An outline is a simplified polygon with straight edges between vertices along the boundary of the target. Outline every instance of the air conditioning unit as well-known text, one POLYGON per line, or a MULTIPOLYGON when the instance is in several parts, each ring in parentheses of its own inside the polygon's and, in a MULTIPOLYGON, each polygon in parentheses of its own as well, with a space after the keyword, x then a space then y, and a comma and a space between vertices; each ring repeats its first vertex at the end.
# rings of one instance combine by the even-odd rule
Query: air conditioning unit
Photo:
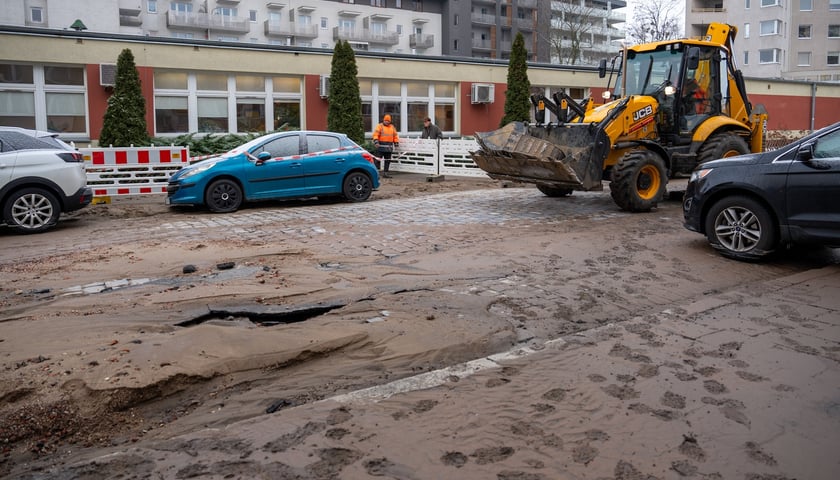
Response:
POLYGON ((114 86, 116 78, 116 64, 99 64, 100 82, 100 86, 114 86))
POLYGON ((485 84, 473 83, 471 87, 471 104, 494 103, 494 84, 485 84))
POLYGON ((319 85, 319 94, 321 98, 328 98, 329 94, 330 81, 330 77, 327 75, 321 75, 319 85))

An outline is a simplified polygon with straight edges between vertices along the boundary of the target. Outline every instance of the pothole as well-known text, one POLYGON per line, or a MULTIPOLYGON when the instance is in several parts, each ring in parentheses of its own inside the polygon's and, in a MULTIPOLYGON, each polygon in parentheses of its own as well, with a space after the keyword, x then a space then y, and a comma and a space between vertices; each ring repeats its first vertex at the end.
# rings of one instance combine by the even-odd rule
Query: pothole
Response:
POLYGON ((332 303, 330 304, 322 304, 292 307, 253 306, 218 309, 211 309, 206 313, 194 318, 183 321, 175 324, 176 326, 185 327, 195 326, 211 320, 224 320, 234 318, 246 318, 253 323, 262 326, 271 326, 303 322, 327 313, 335 309, 344 307, 347 303, 332 303))

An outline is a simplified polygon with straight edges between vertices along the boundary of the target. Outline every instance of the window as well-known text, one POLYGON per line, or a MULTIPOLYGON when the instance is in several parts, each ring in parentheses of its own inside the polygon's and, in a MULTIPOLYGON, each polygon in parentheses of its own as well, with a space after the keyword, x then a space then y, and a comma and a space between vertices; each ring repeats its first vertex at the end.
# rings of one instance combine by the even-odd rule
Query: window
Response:
POLYGON ((328 18, 326 17, 321 17, 320 22, 320 28, 323 29, 327 29, 328 27, 328 18))
POLYGON ((812 11, 813 6, 812 5, 812 0, 799 0, 799 10, 802 11, 812 11))
POLYGON ((256 23, 257 21, 257 11, 255 10, 249 10, 249 21, 253 23, 256 23))
POLYGON ((825 62, 829 65, 834 66, 840 65, 840 52, 836 51, 832 51, 834 52, 828 52, 827 57, 827 61, 825 62))
POLYGON ((402 35, 402 26, 403 25, 399 24, 397 25, 396 26, 396 32, 398 35, 402 35))
POLYGON ((798 38, 801 39, 810 39, 811 37, 811 30, 812 26, 810 25, 799 25, 798 30, 798 38))
POLYGON ((780 63, 780 49, 763 49, 759 51, 759 63, 763 64, 780 63))
POLYGON ((746 51, 744 53, 744 58, 743 63, 744 65, 748 65, 749 63, 749 53, 750 52, 746 51))
POLYGON ((266 131, 265 124, 265 98, 236 98, 237 120, 237 132, 241 133, 248 132, 262 132, 266 131))
POLYGON ((187 39, 192 39, 194 38, 194 34, 190 32, 173 32, 172 34, 172 38, 187 39))
POLYGON ((31 7, 30 12, 30 21, 33 23, 43 23, 43 9, 40 7, 31 7))
POLYGON ((779 35, 781 28, 781 20, 769 20, 760 22, 760 36, 773 35, 779 35))
POLYGON ((840 0, 829 0, 829 10, 832 11, 840 11, 840 0))
POLYGON ((198 132, 226 132, 229 130, 228 125, 228 111, 227 98, 219 98, 199 97, 197 101, 198 132))
POLYGON ((313 153, 337 149, 341 147, 340 141, 337 137, 317 134, 309 134, 306 136, 307 144, 307 153, 313 153))
POLYGON ((234 7, 218 7, 213 10, 214 15, 218 15, 231 18, 238 16, 238 9, 234 7))
POLYGON ((273 104, 274 120, 273 128, 276 130, 299 129, 300 127, 300 103, 296 101, 295 102, 281 101, 276 100, 273 104))
POLYGON ((155 96, 155 130, 159 133, 185 133, 189 132, 188 100, 186 96, 181 97, 171 96, 155 96))
POLYGON ((840 24, 835 24, 833 25, 829 25, 828 28, 828 37, 831 38, 840 38, 840 24))
POLYGON ((274 158, 281 157, 286 157, 300 154, 300 134, 291 134, 273 140, 265 144, 261 147, 261 151, 268 151, 274 158))
POLYGON ((459 49, 459 43, 458 39, 454 39, 453 46, 453 51, 458 51, 459 49))
POLYGON ((761 5, 762 7, 771 6, 777 6, 780 4, 779 0, 761 0, 761 5))
POLYGON ((459 23, 459 15, 457 14, 455 14, 453 18, 453 25, 457 26, 459 23))
POLYGON ((147 0, 147 12, 150 13, 157 13, 157 0, 147 0))
POLYGON ((191 13, 193 7, 192 3, 172 2, 170 4, 170 11, 178 13, 191 13))
POLYGON ((798 52, 797 57, 797 65, 800 66, 810 66, 811 64, 811 52, 798 52))
POLYGON ((748 23, 747 22, 744 26, 744 38, 750 38, 750 24, 748 23))

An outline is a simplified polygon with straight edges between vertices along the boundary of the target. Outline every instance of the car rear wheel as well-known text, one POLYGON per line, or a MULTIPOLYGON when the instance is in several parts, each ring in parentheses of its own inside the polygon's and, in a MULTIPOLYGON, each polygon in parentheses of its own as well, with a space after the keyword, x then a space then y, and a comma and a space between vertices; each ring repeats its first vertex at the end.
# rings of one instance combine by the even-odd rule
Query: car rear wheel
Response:
POLYGON ((540 192, 549 197, 566 197, 571 195, 573 191, 571 188, 552 187, 548 185, 542 184, 537 184, 537 187, 540 192))
POLYGON ((4 206, 3 213, 6 223, 20 232, 25 233, 39 233, 51 228, 57 223, 61 210, 59 202, 51 192, 40 188, 26 188, 11 194, 4 206))
POLYGON ((362 202, 367 200, 371 196, 373 189, 372 179, 366 174, 361 172, 352 172, 346 176, 343 183, 343 195, 347 201, 354 202, 362 202))
POLYGON ((242 191, 237 183, 229 179, 220 179, 211 183, 208 188, 205 195, 205 202, 209 210, 216 213, 227 213, 236 211, 241 206, 243 199, 242 191))
POLYGON ((705 230, 709 243, 725 256, 741 260, 756 260, 773 252, 776 248, 777 238, 775 223, 768 209, 754 199, 743 196, 733 196, 723 198, 715 203, 709 211, 705 221, 705 230))

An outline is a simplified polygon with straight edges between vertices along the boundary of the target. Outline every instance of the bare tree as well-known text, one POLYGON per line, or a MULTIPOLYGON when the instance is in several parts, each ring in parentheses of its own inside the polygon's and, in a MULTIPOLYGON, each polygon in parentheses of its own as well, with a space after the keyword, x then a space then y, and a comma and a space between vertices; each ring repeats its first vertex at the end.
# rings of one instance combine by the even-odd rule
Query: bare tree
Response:
POLYGON ((640 0, 633 10, 633 18, 627 29, 627 37, 633 43, 642 43, 665 40, 674 39, 683 37, 683 10, 686 3, 681 0, 640 0))
POLYGON ((551 47, 551 56, 558 59, 562 63, 574 65, 582 62, 582 44, 585 43, 586 37, 593 29, 596 21, 595 12, 592 3, 579 0, 565 0, 557 2, 552 2, 552 12, 550 41, 551 47))

